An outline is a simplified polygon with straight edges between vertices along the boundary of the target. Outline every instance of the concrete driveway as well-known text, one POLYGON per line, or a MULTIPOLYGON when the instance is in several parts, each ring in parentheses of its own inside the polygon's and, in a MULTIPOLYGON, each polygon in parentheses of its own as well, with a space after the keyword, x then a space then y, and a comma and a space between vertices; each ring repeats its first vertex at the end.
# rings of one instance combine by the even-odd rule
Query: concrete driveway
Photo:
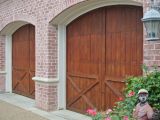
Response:
POLYGON ((66 110, 59 110, 51 112, 46 112, 36 108, 35 105, 35 100, 12 93, 0 93, 0 120, 91 120, 91 118, 81 114, 74 112, 66 110))
POLYGON ((0 100, 0 120, 47 120, 47 119, 35 114, 31 112, 18 107, 8 103, 0 100))

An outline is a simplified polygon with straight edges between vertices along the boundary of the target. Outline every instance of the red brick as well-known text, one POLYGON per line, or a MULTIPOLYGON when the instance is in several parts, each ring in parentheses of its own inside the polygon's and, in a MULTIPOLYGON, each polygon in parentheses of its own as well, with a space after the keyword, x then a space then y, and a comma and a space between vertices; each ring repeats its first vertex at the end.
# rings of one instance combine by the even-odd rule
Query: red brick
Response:
POLYGON ((155 49, 160 49, 160 44, 155 44, 155 49))
POLYGON ((154 44, 145 44, 144 47, 146 49, 154 49, 154 44))
POLYGON ((160 60, 160 56, 155 56, 155 60, 160 60))
POLYGON ((36 101, 36 106, 41 109, 48 111, 57 110, 57 102, 58 104, 57 99, 58 101, 57 94, 58 94, 57 85, 55 85, 47 83, 40 83, 36 82, 36 99, 35 97, 36 101))
POLYGON ((147 60, 154 60, 154 56, 144 56, 144 59, 147 60))
MULTIPOLYGON (((69 8, 70 7, 79 3, 88 0, 5 0, 7 1, 1 4, 0 5, 0 30, 1 30, 7 25, 15 21, 25 21, 34 25, 35 25, 36 29, 36 36, 35 34, 36 42, 36 77, 51 78, 57 78, 58 68, 58 52, 57 27, 53 26, 49 23, 53 18, 64 10, 69 8)), ((39 108, 49 111, 55 109, 57 109, 57 87, 56 85, 54 86, 48 83, 49 84, 39 84, 37 83, 35 87, 36 91, 36 106, 39 108)), ((159 64, 159 60, 158 62, 160 51, 154 49, 159 49, 159 45, 158 45, 160 42, 153 42, 144 41, 144 61, 147 65, 151 65, 155 63, 159 64), (156 60, 152 59, 152 55, 153 56, 156 60)), ((5 38, 4 36, 0 36, 0 71, 4 71, 5 69, 5 38)), ((145 11, 149 9, 150 1, 146 0, 134 0, 138 2, 143 2, 143 6, 144 10, 145 11)), ((5 85, 4 75, 0 80, 0 81, 3 85, 1 86, 6 86, 5 85)), ((144 30, 144 35, 145 37, 146 33, 144 30)))

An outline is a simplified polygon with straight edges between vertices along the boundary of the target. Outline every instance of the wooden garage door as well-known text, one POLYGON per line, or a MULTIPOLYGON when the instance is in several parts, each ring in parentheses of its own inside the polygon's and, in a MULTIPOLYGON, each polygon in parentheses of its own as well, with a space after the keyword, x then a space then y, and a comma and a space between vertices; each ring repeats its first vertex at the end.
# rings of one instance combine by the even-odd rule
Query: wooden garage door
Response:
POLYGON ((35 85, 33 80, 32 79, 32 78, 35 74, 35 27, 32 25, 28 24, 20 28, 13 34, 12 39, 13 37, 12 46, 12 86, 13 92, 18 94, 33 98, 34 98, 35 94, 35 85))
POLYGON ((95 108, 98 110, 104 110, 112 107, 119 97, 123 97, 122 94, 122 89, 124 86, 124 80, 127 76, 134 75, 138 76, 142 74, 141 66, 143 59, 143 29, 141 20, 143 13, 142 7, 130 6, 111 6, 109 7, 100 8, 85 14, 81 16, 75 20, 67 26, 67 108, 74 111, 81 112, 85 112, 87 108, 95 108))

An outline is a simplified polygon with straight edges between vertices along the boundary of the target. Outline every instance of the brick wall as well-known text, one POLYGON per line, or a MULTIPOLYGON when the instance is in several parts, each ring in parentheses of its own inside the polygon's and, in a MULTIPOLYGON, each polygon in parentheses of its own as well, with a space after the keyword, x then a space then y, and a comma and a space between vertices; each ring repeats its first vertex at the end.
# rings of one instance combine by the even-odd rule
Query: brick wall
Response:
MULTIPOLYGON (((7 25, 15 21, 25 21, 34 25, 35 25, 36 31, 36 36, 35 34, 36 42, 36 77, 44 78, 48 78, 52 79, 57 78, 57 71, 58 65, 57 67, 58 54, 57 47, 58 49, 57 42, 57 28, 49 23, 53 18, 54 16, 58 14, 63 10, 71 6, 72 5, 82 1, 84 0, 30 0, 5 0, 7 1, 2 4, 0 4, 0 32, 7 25)), ((53 85, 54 84, 53 82, 51 87, 49 83, 37 82, 36 83, 36 99, 35 97, 36 102, 36 106, 42 109, 49 111, 55 109, 57 109, 57 84, 53 85), (54 89, 54 92, 49 92, 54 89)), ((4 80, 6 79, 1 79, 1 83, 4 87, 4 80)), ((4 63, 5 62, 1 60, 1 62, 3 62, 4 63)))
MULTIPOLYGON (((12 22, 21 20, 24 21, 28 22, 34 25, 35 25, 36 31, 35 37, 36 39, 36 77, 47 78, 48 78, 52 79, 57 78, 58 66, 57 67, 58 61, 58 52, 57 47, 58 49, 57 32, 57 26, 53 26, 49 23, 53 18, 64 10, 72 6, 81 2, 86 1, 84 0, 5 0, 7 1, 1 4, 0 5, 0 31, 7 25, 12 22)), ((39 108, 50 111, 52 108, 52 110, 57 108, 57 83, 55 83, 49 84, 51 83, 36 82, 36 104, 39 108), (45 103, 44 105, 42 104, 45 103)), ((152 42, 144 41, 144 61, 148 66, 152 66, 154 64, 160 65, 160 42, 152 42)), ((3 71, 5 67, 4 45, 4 41, 0 36, 0 70, 3 71)), ((4 89, 5 83, 5 75, 0 73, 0 89, 4 89)), ((148 10, 149 8, 149 0, 134 0, 139 2, 143 2, 144 11, 148 10)), ((144 35, 145 37, 145 32, 144 35)))
POLYGON ((66 0, 47 0, 43 1, 37 0, 29 0, 31 1, 25 0, 15 0, 17 1, 9 0, 5 0, 7 1, 2 4, 0 4, 0 12, 1 10, 0 17, 0 30, 2 29, 8 24, 14 21, 21 20, 26 21, 35 25, 36 29, 36 60, 37 58, 36 67, 36 76, 38 77, 51 78, 55 78, 57 74, 57 64, 55 58, 57 58, 57 51, 54 50, 58 49, 55 47, 57 43, 55 38, 56 38, 57 31, 55 30, 51 30, 56 33, 50 33, 51 29, 50 30, 51 26, 48 22, 57 14, 67 7, 81 0, 70 0, 66 2, 66 0), (54 46, 50 46, 49 47, 51 41, 53 41, 52 45, 54 46), (53 68, 49 68, 50 64, 52 64, 53 68), (54 57, 50 57, 50 54, 54 55, 54 57), (54 45, 53 44, 54 42, 56 44, 54 45), (50 35, 52 36, 47 36, 50 35), (53 39, 50 38, 52 37, 53 39))
POLYGON ((0 36, 0 91, 5 91, 5 36, 0 36))
POLYGON ((0 71, 4 71, 5 69, 5 36, 0 36, 0 71))
MULTIPOLYGON (((147 41, 145 40, 146 36, 146 32, 144 30, 144 64, 145 64, 150 68, 151 68, 155 65, 157 65, 160 69, 160 41, 147 41)), ((150 3, 148 0, 146 3, 145 1, 144 7, 144 11, 148 10, 150 9, 149 5, 150 7, 150 3)), ((155 2, 158 6, 160 2, 159 0, 155 0, 155 2)))
POLYGON ((57 90, 58 92, 57 87, 57 85, 56 84, 36 83, 36 91, 35 95, 36 99, 37 99, 36 104, 37 107, 46 111, 58 110, 57 109, 58 102, 57 99, 58 101, 57 94, 57 90))

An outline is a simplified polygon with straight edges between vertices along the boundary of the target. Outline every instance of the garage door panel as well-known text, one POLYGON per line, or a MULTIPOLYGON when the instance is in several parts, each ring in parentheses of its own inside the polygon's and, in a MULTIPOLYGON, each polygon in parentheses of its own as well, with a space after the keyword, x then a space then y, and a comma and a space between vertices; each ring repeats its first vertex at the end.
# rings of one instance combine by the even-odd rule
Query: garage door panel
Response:
POLYGON ((73 82, 76 82, 76 85, 79 90, 80 91, 75 94, 70 88, 71 85, 73 87, 71 82, 67 79, 67 99, 72 95, 72 100, 68 99, 67 105, 69 110, 74 110, 75 106, 76 111, 85 112, 87 107, 91 108, 95 108, 98 110, 105 110, 112 107, 119 97, 123 96, 121 92, 124 87, 124 82, 122 82, 125 78, 131 75, 141 75, 142 71, 140 67, 142 63, 143 59, 143 28, 141 20, 142 14, 143 12, 141 7, 131 6, 121 5, 123 6, 111 6, 97 9, 83 15, 78 18, 71 23, 67 27, 67 78, 70 72, 81 74, 83 79, 76 78, 73 82), (88 78, 83 78, 82 75, 93 75, 98 77, 92 84, 88 78), (88 85, 88 84, 95 85, 91 90, 88 85), (86 101, 86 97, 90 104, 89 105, 86 101), (84 92, 88 87, 88 91, 86 93, 84 92), (93 98, 91 96, 97 96, 93 98), (86 102, 88 104, 88 106, 86 106, 86 102), (78 106, 79 103, 82 106, 78 106))
POLYGON ((30 54, 30 69, 33 71, 35 71, 35 30, 34 26, 29 26, 29 33, 30 41, 29 45, 30 49, 29 48, 30 54))
POLYGON ((79 80, 79 78, 71 76, 69 76, 67 77, 68 83, 68 88, 70 88, 70 92, 68 92, 68 101, 72 100, 80 93, 81 89, 79 87, 80 84, 78 78, 79 80), (78 87, 78 88, 77 89, 77 87, 78 87))
POLYGON ((87 107, 91 108, 95 108, 99 105, 101 98, 97 92, 98 90, 99 92, 100 85, 100 81, 99 77, 101 73, 101 68, 102 54, 102 50, 104 43, 105 39, 104 34, 104 29, 100 28, 105 27, 103 22, 104 22, 103 18, 104 18, 102 11, 104 11, 103 9, 99 9, 99 10, 91 12, 91 13, 82 17, 80 17, 76 20, 71 23, 67 28, 68 31, 67 38, 67 103, 68 109, 73 110, 75 104, 75 110, 79 109, 78 111, 82 112, 86 111, 87 107), (78 93, 73 92, 68 86, 77 86, 75 87, 74 87, 78 93), (72 79, 68 79, 68 77, 71 77, 68 73, 74 73, 72 76, 72 79), (97 97, 91 99, 91 95, 94 95, 92 94, 96 94, 97 97), (72 35, 69 32, 73 32, 72 35), (103 41, 102 43, 97 41, 103 41), (69 98, 73 98, 74 99, 69 99, 69 98), (97 21, 101 21, 100 23, 97 21))
MULTIPOLYGON (((99 105, 99 104, 101 100, 100 95, 99 97, 96 95, 94 94, 97 93, 100 91, 100 88, 98 84, 97 85, 89 89, 86 93, 79 97, 79 99, 75 101, 71 104, 69 102, 68 106, 70 110, 70 108, 73 109, 71 108, 76 108, 79 113, 78 109, 79 110, 81 111, 81 112, 88 109, 89 108, 96 108, 94 109, 102 107, 99 105), (93 96, 97 96, 97 97, 93 99, 93 96)), ((99 110, 101 109, 96 109, 99 110)))
POLYGON ((12 45, 12 86, 13 92, 18 94, 34 98, 35 94, 35 85, 33 79, 32 81, 32 77, 34 77, 35 73, 35 37, 34 39, 35 33, 35 27, 29 24, 24 26, 23 26, 16 31, 13 35, 12 38, 13 38, 12 45))
POLYGON ((113 78, 111 78, 107 80, 105 80, 105 85, 104 83, 105 87, 105 107, 106 105, 105 109, 110 108, 112 108, 115 104, 115 102, 118 102, 121 97, 123 98, 124 96, 123 95, 124 81, 116 78, 111 77, 113 78), (110 80, 111 79, 113 80, 110 80))
POLYGON ((98 92, 100 91, 100 85, 97 79, 98 78, 93 78, 92 74, 91 76, 85 75, 86 76, 82 75, 72 75, 72 78, 68 78, 68 83, 69 89, 67 93, 67 103, 68 109, 73 108, 73 107, 76 103, 77 107, 76 108, 79 106, 81 108, 86 108, 84 109, 80 109, 81 111, 81 112, 87 109, 87 107, 90 108, 95 108, 99 107, 98 105, 100 104, 98 104, 100 101, 101 97, 100 97, 98 92), (94 98, 93 97, 94 95, 98 97, 94 98), (82 102, 83 101, 85 102, 82 102), (80 103, 82 104, 79 104, 80 103))
POLYGON ((29 85, 28 81, 29 77, 27 74, 23 79, 24 80, 18 81, 20 82, 17 87, 17 90, 23 93, 25 93, 29 91, 29 87, 28 83, 29 85))
POLYGON ((15 85, 16 85, 18 81, 22 81, 27 74, 27 72, 25 71, 19 70, 15 69, 17 70, 13 70, 12 75, 13 73, 14 78, 13 78, 15 82, 12 83, 15 85))
POLYGON ((23 75, 21 72, 21 76, 18 78, 20 79, 16 78, 16 81, 14 81, 13 91, 19 91, 21 93, 25 93, 29 91, 29 86, 28 81, 29 77, 27 73, 25 72, 23 75))
POLYGON ((27 35, 29 34, 28 29, 28 25, 26 28, 26 26, 24 27, 20 29, 22 30, 17 30, 16 33, 13 34, 13 44, 12 42, 13 55, 12 57, 13 61, 12 63, 15 68, 23 69, 25 68, 29 68, 29 63, 27 62, 29 59, 29 52, 28 47, 29 49, 29 40, 28 42, 29 37, 27 35), (22 37, 25 36, 27 37, 22 37), (23 39, 23 43, 22 41, 23 39))
POLYGON ((109 96, 106 101, 109 103, 104 103, 110 106, 109 107, 113 106, 113 103, 116 102, 117 98, 121 96, 119 92, 123 89, 125 83, 121 83, 117 82, 120 81, 131 75, 134 75, 141 74, 141 70, 139 66, 134 66, 138 63, 141 63, 143 57, 139 58, 138 54, 139 54, 141 57, 143 52, 141 51, 137 54, 137 49, 142 49, 143 44, 143 40, 144 39, 138 40, 142 42, 139 44, 136 37, 137 35, 142 36, 142 30, 139 35, 137 29, 142 28, 142 22, 140 26, 137 26, 137 21, 141 21, 137 19, 137 8, 130 6, 124 6, 120 7, 118 6, 114 6, 106 9, 106 23, 112 23, 110 24, 106 24, 106 66, 106 79, 111 81, 105 81, 107 92, 106 90, 106 95, 108 92, 109 96), (125 21, 123 23, 122 19, 123 20, 125 21))
POLYGON ((83 98, 80 98, 79 100, 74 103, 70 106, 68 106, 70 110, 77 111, 75 112, 80 112, 88 107, 89 107, 83 98), (79 106, 82 104, 83 104, 83 106, 79 106))
POLYGON ((35 71, 30 71, 29 74, 29 94, 31 98, 34 98, 35 96, 35 83, 32 79, 35 75, 35 71))
POLYGON ((99 104, 101 101, 101 94, 100 96, 101 92, 101 87, 99 86, 101 86, 99 82, 95 82, 97 83, 93 83, 95 84, 94 87, 93 87, 90 89, 89 90, 85 95, 86 95, 91 104, 89 104, 89 107, 85 109, 85 110, 89 108, 93 108, 99 110, 101 110, 101 105, 99 104), (96 96, 95 98, 93 97, 96 96))

